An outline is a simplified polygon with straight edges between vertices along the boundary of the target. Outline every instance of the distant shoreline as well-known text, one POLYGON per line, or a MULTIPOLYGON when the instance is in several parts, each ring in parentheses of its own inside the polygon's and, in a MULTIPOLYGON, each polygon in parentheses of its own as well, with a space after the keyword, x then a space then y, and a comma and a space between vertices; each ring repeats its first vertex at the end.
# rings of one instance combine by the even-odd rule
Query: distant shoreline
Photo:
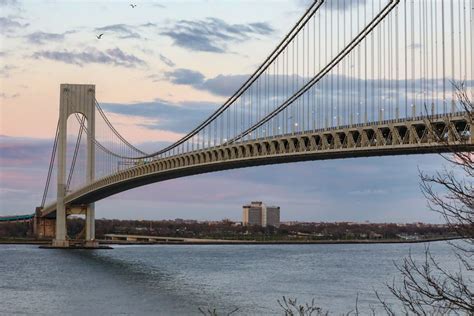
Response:
MULTIPOLYGON (((386 239, 372 240, 315 240, 293 241, 288 240, 274 241, 237 240, 201 241, 171 241, 149 242, 126 241, 108 240, 99 240, 99 243, 105 245, 287 245, 327 244, 398 244, 421 243, 462 239, 459 237, 442 237, 438 238, 431 238, 412 240, 386 239)), ((51 243, 47 240, 17 240, 13 239, 5 240, 0 240, 0 245, 43 245, 51 243)))
POLYGON ((125 241, 116 241, 108 240, 99 242, 101 243, 111 245, 287 245, 324 244, 394 244, 417 243, 433 242, 460 239, 459 237, 444 237, 440 238, 430 238, 415 240, 381 239, 383 240, 319 240, 297 241, 285 241, 287 240, 276 241, 231 240, 222 241, 186 241, 178 242, 174 241, 160 242, 147 242, 125 241))

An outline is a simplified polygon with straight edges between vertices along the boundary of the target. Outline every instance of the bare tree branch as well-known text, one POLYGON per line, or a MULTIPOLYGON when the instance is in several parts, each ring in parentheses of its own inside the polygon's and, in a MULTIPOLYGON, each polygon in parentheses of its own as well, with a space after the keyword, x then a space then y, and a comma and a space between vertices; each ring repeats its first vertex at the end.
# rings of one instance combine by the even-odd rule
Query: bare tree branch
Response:
MULTIPOLYGON (((474 169, 474 156, 472 152, 457 152, 450 137, 445 137, 444 133, 451 133, 449 125, 441 133, 434 133, 437 142, 445 144, 447 148, 452 148, 451 153, 441 155, 449 165, 442 170, 430 175, 420 171, 420 188, 426 198, 429 209, 442 215, 449 227, 455 231, 463 240, 465 244, 451 243, 454 250, 454 258, 459 261, 459 269, 455 271, 449 271, 440 265, 427 247, 423 262, 416 261, 410 253, 408 257, 404 259, 402 264, 396 266, 401 276, 401 282, 394 282, 387 286, 391 293, 403 307, 405 314, 426 315, 474 315, 474 303, 473 280, 465 273, 473 270, 474 246, 474 189, 473 185, 474 169)), ((473 105, 463 84, 455 85, 456 89, 458 102, 465 111, 468 123, 465 127, 465 131, 456 142, 471 142, 472 132, 468 127, 473 126, 473 105)), ((376 293, 377 297, 388 315, 395 315, 393 309, 376 293)))

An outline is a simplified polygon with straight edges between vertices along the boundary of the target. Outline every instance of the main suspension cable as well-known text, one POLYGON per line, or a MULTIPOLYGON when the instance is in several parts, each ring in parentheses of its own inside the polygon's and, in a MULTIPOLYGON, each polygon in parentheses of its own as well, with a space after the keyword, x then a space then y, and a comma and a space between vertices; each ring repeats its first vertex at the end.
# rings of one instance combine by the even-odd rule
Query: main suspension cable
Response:
POLYGON ((123 143, 134 151, 135 151, 139 153, 144 156, 148 155, 148 153, 146 153, 137 148, 128 142, 114 127, 110 122, 101 107, 97 100, 95 100, 96 106, 101 116, 104 120, 107 125, 111 130, 123 143))
POLYGON ((54 168, 54 164, 57 148, 59 133, 59 119, 58 121, 55 136, 55 138, 51 154, 50 161, 47 178, 45 185, 45 187, 41 204, 41 207, 44 207, 48 192, 51 178, 53 169, 54 168))

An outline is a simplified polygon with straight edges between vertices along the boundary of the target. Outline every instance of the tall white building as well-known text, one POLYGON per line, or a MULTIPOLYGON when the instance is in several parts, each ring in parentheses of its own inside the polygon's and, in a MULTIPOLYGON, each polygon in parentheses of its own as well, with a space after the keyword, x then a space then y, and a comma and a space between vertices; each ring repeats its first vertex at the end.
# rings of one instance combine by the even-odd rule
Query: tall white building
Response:
POLYGON ((266 206, 263 202, 259 201, 255 201, 243 206, 243 225, 258 225, 263 227, 270 226, 279 227, 280 223, 280 207, 274 206, 266 206))

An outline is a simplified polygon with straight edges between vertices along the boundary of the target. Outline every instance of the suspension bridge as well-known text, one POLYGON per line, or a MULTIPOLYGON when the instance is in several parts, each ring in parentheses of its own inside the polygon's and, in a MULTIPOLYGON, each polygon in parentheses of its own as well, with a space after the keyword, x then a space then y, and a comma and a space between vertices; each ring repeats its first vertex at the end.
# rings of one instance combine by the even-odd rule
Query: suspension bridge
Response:
POLYGON ((65 221, 69 214, 86 214, 85 246, 96 247, 94 220, 95 216, 94 203, 111 195, 144 185, 175 178, 228 169, 311 160, 466 151, 472 151, 474 144, 471 134, 472 116, 468 107, 470 101, 460 96, 473 96, 474 0, 370 0, 364 1, 342 0, 316 0, 257 69, 226 102, 199 125, 179 140, 153 153, 147 153, 132 145, 114 128, 96 98, 94 85, 62 84, 60 88, 60 113, 43 198, 34 216, 41 227, 36 230, 54 236, 53 247, 69 247, 65 221), (69 136, 71 128, 78 131, 74 137, 69 136))

